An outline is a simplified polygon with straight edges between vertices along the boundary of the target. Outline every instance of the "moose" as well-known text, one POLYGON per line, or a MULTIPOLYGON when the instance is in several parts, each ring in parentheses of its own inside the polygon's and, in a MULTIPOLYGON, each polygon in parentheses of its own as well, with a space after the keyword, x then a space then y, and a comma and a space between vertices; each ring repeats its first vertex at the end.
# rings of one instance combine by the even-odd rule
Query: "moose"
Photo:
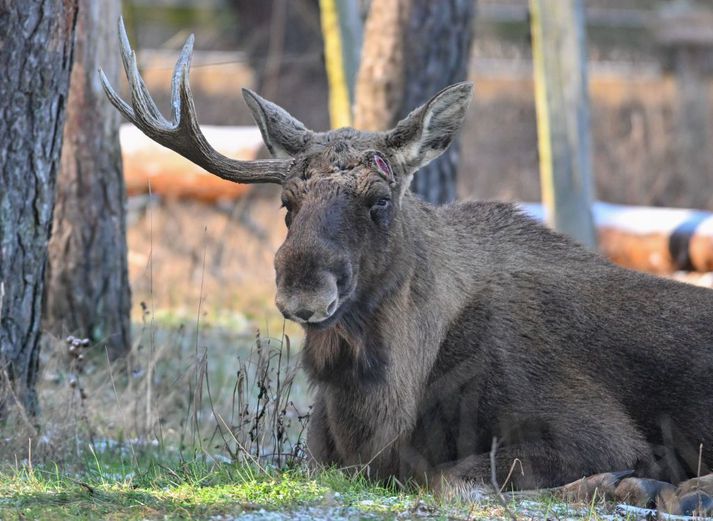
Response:
POLYGON ((181 51, 172 80, 172 120, 167 120, 156 107, 138 71, 136 58, 120 21, 120 49, 130 88, 131 104, 124 102, 102 76, 103 85, 110 102, 146 135, 220 177, 238 183, 279 183, 288 236, 275 255, 277 309, 304 328, 303 366, 317 391, 306 444, 310 457, 321 465, 366 465, 373 478, 456 483, 490 482, 492 462, 501 483, 516 459, 523 469, 512 474, 509 486, 520 489, 557 486, 600 473, 630 469, 639 475, 678 483, 713 466, 713 291, 624 269, 528 217, 516 205, 497 202, 464 202, 435 208, 408 191, 413 175, 447 148, 462 125, 474 89, 469 82, 446 87, 387 132, 365 132, 348 128, 316 133, 276 105, 245 89, 243 93, 273 159, 242 161, 226 158, 211 147, 199 128, 188 79, 194 37, 190 37, 181 51))

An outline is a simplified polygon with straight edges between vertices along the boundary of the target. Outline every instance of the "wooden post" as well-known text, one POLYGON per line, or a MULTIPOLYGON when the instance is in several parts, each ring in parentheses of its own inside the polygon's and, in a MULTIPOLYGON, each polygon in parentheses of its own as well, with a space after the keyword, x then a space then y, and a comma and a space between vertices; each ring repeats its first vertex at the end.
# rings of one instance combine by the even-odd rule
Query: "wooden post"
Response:
POLYGON ((329 87, 329 105, 331 126, 335 128, 352 126, 352 108, 354 101, 354 89, 359 62, 362 40, 362 24, 357 0, 320 0, 321 22, 324 41, 325 58, 329 87))
POLYGON ((591 209, 593 194, 591 175, 591 154, 586 66, 587 62, 583 0, 530 0, 531 22, 539 155, 542 197, 548 224, 557 230, 569 235, 588 247, 596 248, 596 238, 591 209))

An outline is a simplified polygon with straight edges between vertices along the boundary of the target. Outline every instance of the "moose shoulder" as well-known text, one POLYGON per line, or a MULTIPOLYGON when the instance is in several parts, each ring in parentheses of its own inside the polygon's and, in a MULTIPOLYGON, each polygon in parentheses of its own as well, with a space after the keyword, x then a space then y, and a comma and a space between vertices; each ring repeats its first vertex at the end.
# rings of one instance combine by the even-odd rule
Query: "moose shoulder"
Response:
POLYGON ((387 132, 367 133, 348 128, 322 133, 312 132, 282 109, 247 90, 245 96, 274 160, 245 162, 228 159, 212 149, 199 130, 188 83, 192 39, 181 53, 173 83, 173 118, 169 122, 159 112, 143 84, 122 25, 120 45, 131 89, 131 107, 103 82, 111 103, 150 137, 222 177, 238 182, 281 183, 288 235, 276 255, 277 306, 286 317, 302 324, 305 330, 304 363, 317 392, 308 438, 309 453, 318 463, 344 465, 368 464, 372 476, 428 480, 438 476, 467 481, 489 480, 491 440, 501 440, 495 461, 501 481, 516 457, 522 462, 524 472, 513 475, 516 487, 554 486, 599 472, 635 468, 647 476, 680 480, 697 472, 699 444, 703 444, 703 470, 713 465, 713 292, 621 269, 526 217, 509 203, 466 203, 434 208, 410 194, 408 186, 416 171, 446 149, 462 123, 473 90, 468 82, 448 87, 387 132))

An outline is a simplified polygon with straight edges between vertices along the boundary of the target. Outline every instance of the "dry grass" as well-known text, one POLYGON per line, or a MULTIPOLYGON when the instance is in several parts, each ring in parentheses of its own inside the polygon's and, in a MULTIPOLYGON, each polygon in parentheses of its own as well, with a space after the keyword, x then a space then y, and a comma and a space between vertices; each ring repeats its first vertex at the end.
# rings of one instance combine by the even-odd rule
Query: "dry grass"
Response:
POLYGON ((45 342, 39 391, 42 413, 36 426, 17 411, 6 424, 0 447, 3 462, 13 464, 19 461, 72 463, 78 461, 87 450, 100 452, 117 447, 135 457, 149 447, 187 459, 198 457, 210 460, 244 462, 262 467, 266 465, 281 466, 302 457, 302 442, 309 411, 307 385, 298 369, 297 358, 289 346, 289 337, 256 335, 205 324, 198 330, 195 325, 169 327, 155 322, 137 335, 137 347, 126 360, 110 361, 100 345, 93 346, 76 339, 45 342))
POLYGON ((274 281, 272 257, 284 234, 276 203, 270 197, 259 197, 255 200, 222 210, 197 203, 140 204, 132 213, 129 231, 130 273, 133 294, 134 346, 128 358, 111 363, 101 343, 91 345, 78 339, 45 338, 41 358, 41 373, 38 389, 42 413, 36 425, 18 410, 6 423, 0 443, 0 458, 6 462, 27 459, 30 451, 34 460, 70 461, 87 448, 126 443, 129 450, 156 445, 177 450, 236 460, 258 456, 259 463, 283 464, 291 456, 299 456, 301 439, 309 407, 307 386, 297 367, 301 331, 283 320, 272 304, 274 281))
MULTIPOLYGON (((281 324, 281 318, 273 307, 274 279, 273 256, 284 237, 283 214, 277 197, 257 195, 248 200, 215 207, 192 201, 151 202, 148 198, 133 199, 128 233, 130 277, 134 304, 135 319, 141 319, 138 304, 143 301, 149 309, 158 315, 168 313, 186 319, 195 318, 198 304, 212 316, 220 316, 241 314, 261 325, 268 319, 275 328, 281 324)), ((295 334, 300 331, 295 328, 287 332, 295 334)))

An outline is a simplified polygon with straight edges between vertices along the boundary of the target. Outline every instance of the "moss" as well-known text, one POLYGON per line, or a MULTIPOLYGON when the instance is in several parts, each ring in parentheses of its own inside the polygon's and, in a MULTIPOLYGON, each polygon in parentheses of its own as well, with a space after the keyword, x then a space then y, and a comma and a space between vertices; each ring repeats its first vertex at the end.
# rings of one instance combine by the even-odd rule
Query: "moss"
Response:
POLYGON ((7 468, 0 473, 0 519, 113 519, 122 520, 145 519, 200 519, 222 515, 231 516, 258 509, 287 511, 303 508, 330 508, 336 505, 352 507, 359 511, 378 513, 397 512, 410 501, 409 495, 395 495, 393 490, 369 484, 363 479, 351 480, 335 470, 313 475, 303 470, 281 471, 265 471, 242 465, 210 464, 199 461, 190 462, 168 461, 161 462, 159 458, 142 459, 147 463, 128 473, 125 463, 116 458, 99 456, 85 460, 83 472, 64 472, 57 467, 23 468, 7 468))

